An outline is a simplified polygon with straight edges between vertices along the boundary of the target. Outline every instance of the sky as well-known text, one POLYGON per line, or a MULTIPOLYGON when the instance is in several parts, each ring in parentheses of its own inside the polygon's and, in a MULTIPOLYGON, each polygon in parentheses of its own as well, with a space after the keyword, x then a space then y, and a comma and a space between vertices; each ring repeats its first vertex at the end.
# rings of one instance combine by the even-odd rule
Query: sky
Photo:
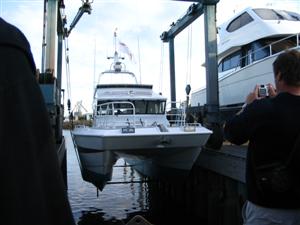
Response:
MULTIPOLYGON (((160 92, 169 99, 170 92, 168 43, 162 43, 160 36, 163 31, 169 31, 171 23, 176 21, 184 15, 192 2, 164 0, 94 0, 92 4, 92 11, 90 15, 84 14, 68 38, 70 70, 70 89, 67 88, 66 65, 63 61, 63 79, 62 86, 65 90, 65 104, 69 96, 72 103, 72 109, 80 100, 87 111, 92 112, 92 103, 95 83, 98 79, 99 74, 110 67, 111 61, 106 60, 107 56, 112 56, 114 52, 113 35, 116 28, 118 40, 126 44, 133 55, 134 60, 130 60, 127 54, 122 53, 125 58, 124 62, 127 69, 135 73, 138 79, 145 84, 152 84, 155 92, 160 92)), ((205 70, 202 65, 205 61, 205 51, 203 17, 201 16, 175 38, 175 56, 176 96, 178 101, 184 101, 186 97, 185 90, 186 85, 190 84, 193 91, 205 86, 205 70)), ((43 23, 43 0, 0 0, 0 16, 8 22, 18 27, 25 35, 31 44, 31 48, 37 68, 41 68, 43 23)), ((270 7, 294 11, 300 13, 300 0, 220 0, 217 6, 217 25, 222 24, 237 12, 249 6, 256 7, 270 7)), ((82 0, 65 0, 65 13, 67 17, 67 27, 69 27, 79 8, 82 4, 82 0)))

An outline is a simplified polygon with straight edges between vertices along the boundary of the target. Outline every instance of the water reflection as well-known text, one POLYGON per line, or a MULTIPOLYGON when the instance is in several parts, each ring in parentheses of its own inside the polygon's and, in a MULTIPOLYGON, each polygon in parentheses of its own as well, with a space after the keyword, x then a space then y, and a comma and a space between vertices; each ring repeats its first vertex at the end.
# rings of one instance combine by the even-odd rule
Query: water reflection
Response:
POLYGON ((68 188, 69 198, 75 220, 79 224, 107 224, 123 224, 122 221, 127 221, 129 214, 140 214, 148 210, 147 196, 148 190, 148 185, 144 182, 142 177, 130 167, 125 164, 124 160, 120 159, 116 162, 116 166, 114 167, 112 180, 97 197, 97 189, 91 184, 82 180, 80 170, 69 131, 63 131, 66 138, 68 165, 68 188))

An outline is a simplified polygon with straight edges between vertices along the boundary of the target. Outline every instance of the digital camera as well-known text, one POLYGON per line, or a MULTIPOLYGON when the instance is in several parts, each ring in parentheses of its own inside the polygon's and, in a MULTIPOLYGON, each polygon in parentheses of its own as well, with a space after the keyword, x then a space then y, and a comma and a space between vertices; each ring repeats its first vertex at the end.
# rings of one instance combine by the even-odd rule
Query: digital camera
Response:
POLYGON ((260 85, 258 89, 258 97, 264 97, 268 96, 268 89, 267 85, 260 85))

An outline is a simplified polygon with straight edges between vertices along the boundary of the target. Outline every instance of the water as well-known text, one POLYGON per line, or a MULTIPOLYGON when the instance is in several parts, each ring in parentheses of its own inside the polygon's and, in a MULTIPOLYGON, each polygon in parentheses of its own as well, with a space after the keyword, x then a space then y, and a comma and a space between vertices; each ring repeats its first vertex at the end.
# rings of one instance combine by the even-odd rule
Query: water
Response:
MULTIPOLYGON (((68 167, 68 188, 69 198, 75 220, 78 224, 86 224, 87 220, 96 220, 111 221, 126 220, 129 214, 137 213, 147 211, 147 196, 144 195, 147 193, 147 183, 135 183, 113 184, 107 184, 102 192, 98 191, 98 198, 96 188, 91 184, 82 180, 80 170, 69 131, 64 131, 64 135, 66 139, 68 167)), ((114 169, 112 181, 116 182, 141 181, 142 179, 131 167, 125 166, 124 168, 124 160, 118 160, 114 169)))
POLYGON ((83 225, 97 225, 116 224, 125 225, 130 219, 136 215, 141 215, 153 224, 158 225, 179 224, 195 224, 199 225, 199 220, 195 223, 190 222, 198 218, 189 217, 187 207, 178 204, 170 199, 163 193, 157 193, 157 187, 158 183, 152 182, 138 182, 144 179, 129 166, 124 166, 124 162, 122 159, 118 160, 114 168, 112 182, 121 182, 117 184, 107 184, 101 193, 100 190, 97 197, 97 190, 92 184, 82 180, 81 174, 76 155, 71 138, 70 132, 65 130, 64 135, 66 139, 67 153, 68 190, 69 198, 74 218, 77 224, 83 225), (124 181, 129 183, 120 183, 124 181), (136 181, 131 183, 127 181, 136 181), (153 186, 155 190, 153 192, 153 186))

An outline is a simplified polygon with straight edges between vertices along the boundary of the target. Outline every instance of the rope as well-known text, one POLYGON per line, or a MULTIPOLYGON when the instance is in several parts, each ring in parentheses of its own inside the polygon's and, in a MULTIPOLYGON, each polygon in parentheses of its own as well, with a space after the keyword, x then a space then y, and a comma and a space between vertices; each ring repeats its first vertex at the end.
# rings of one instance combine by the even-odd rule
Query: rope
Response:
POLYGON ((187 56, 187 68, 186 81, 186 85, 191 83, 191 71, 192 65, 191 61, 192 55, 192 25, 190 25, 188 29, 188 39, 187 56))

